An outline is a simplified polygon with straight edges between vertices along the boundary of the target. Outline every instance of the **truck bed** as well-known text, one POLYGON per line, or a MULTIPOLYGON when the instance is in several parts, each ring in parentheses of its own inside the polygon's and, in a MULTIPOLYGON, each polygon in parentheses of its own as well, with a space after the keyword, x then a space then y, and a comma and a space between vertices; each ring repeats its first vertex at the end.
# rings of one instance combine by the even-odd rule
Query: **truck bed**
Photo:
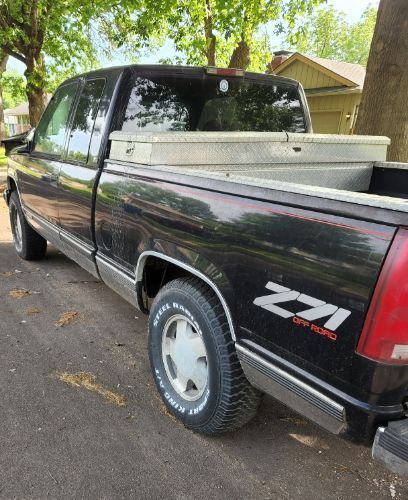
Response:
MULTIPOLYGON (((408 208, 408 168, 406 164, 389 163, 385 161, 387 146, 390 140, 385 137, 357 136, 338 136, 319 134, 259 133, 250 132, 142 133, 131 135, 121 132, 113 132, 110 136, 112 143, 109 162, 138 167, 166 173, 199 178, 199 182, 222 181, 232 184, 231 189, 235 190, 238 184, 254 188, 252 196, 261 197, 265 195, 257 192, 256 188, 281 192, 289 203, 294 203, 289 194, 302 195, 301 203, 309 207, 313 196, 317 210, 323 207, 323 199, 350 204, 357 207, 346 209, 345 215, 370 217, 360 211, 362 206, 391 211, 385 216, 387 222, 399 224, 405 219, 408 208)), ((371 210, 373 220, 378 220, 378 214, 371 210)), ((331 205, 328 209, 340 209, 331 205)))

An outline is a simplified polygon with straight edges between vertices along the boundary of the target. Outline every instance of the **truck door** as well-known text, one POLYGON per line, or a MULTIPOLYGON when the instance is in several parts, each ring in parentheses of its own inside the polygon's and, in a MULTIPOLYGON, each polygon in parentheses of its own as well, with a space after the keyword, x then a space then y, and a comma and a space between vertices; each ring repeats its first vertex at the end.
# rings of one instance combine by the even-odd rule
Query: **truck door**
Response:
POLYGON ((68 124, 72 106, 78 89, 78 82, 72 82, 59 87, 42 116, 35 133, 33 147, 31 154, 21 155, 17 160, 21 166, 21 197, 24 205, 43 219, 52 223, 51 228, 57 223, 57 215, 56 197, 58 176, 61 164, 61 157, 63 153, 66 139, 68 124))
POLYGON ((61 242, 64 252, 83 267, 93 274, 97 274, 94 262, 95 248, 93 234, 93 201, 94 189, 98 176, 99 159, 103 159, 104 149, 101 145, 105 136, 105 132, 114 86, 117 80, 117 74, 112 78, 90 77, 82 81, 78 103, 73 113, 73 118, 68 137, 66 150, 59 174, 58 185, 58 218, 61 242))

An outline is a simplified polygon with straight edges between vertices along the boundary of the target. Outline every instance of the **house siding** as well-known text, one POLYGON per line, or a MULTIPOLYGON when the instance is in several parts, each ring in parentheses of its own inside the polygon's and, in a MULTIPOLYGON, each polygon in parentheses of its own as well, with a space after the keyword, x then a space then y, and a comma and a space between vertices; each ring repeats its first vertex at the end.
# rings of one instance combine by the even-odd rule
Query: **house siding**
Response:
POLYGON ((342 82, 326 74, 324 70, 320 71, 314 67, 297 60, 276 73, 282 76, 292 78, 300 82, 305 90, 312 119, 312 125, 315 133, 327 133, 352 134, 356 116, 361 99, 361 90, 354 93, 347 93, 348 89, 344 92, 337 89, 345 85, 342 82), (313 89, 316 91, 321 88, 323 92, 329 92, 330 87, 337 87, 334 95, 308 95, 307 91, 313 89), (327 117, 327 123, 324 122, 327 117), (346 119, 349 114, 350 118, 346 119))
POLYGON ((338 81, 311 67, 299 61, 296 61, 286 68, 279 74, 286 77, 292 78, 301 82, 304 89, 331 87, 336 87, 341 85, 338 81))
MULTIPOLYGON (((349 134, 353 133, 352 127, 355 122, 355 115, 361 100, 361 93, 355 93, 353 94, 345 94, 321 96, 307 96, 310 111, 312 115, 312 126, 313 124, 313 114, 317 112, 340 112, 341 114, 338 132, 340 134, 349 134), (347 114, 351 115, 349 119, 347 119, 347 114)), ((319 130, 315 130, 315 132, 319 132, 319 130)))

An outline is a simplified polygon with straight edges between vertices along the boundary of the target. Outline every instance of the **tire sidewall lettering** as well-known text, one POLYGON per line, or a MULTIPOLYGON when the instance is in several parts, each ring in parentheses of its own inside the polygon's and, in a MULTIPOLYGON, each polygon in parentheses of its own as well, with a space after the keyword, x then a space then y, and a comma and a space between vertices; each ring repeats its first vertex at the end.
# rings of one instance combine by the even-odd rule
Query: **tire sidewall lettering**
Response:
MULTIPOLYGON (((209 377, 207 386, 203 395, 197 401, 187 401, 177 394, 168 379, 161 357, 161 337, 164 326, 170 317, 176 314, 186 316, 191 322, 199 335, 202 337, 207 349, 208 354, 211 352, 210 345, 206 342, 207 336, 203 334, 202 328, 195 314, 190 307, 176 300, 163 300, 159 305, 158 309, 151 321, 151 326, 155 333, 155 339, 154 348, 156 351, 154 372, 157 386, 162 395, 162 397, 167 406, 184 421, 188 423, 189 418, 196 418, 202 414, 204 419, 204 415, 211 405, 211 370, 209 370, 209 377)), ((209 367, 212 361, 208 359, 209 367)))
POLYGON ((203 334, 199 324, 192 314, 189 309, 182 305, 177 302, 173 301, 172 303, 167 302, 162 305, 159 309, 154 318, 153 323, 154 327, 157 327, 159 323, 161 317, 165 311, 173 309, 178 313, 184 313, 190 320, 193 324, 199 335, 203 338, 203 334))

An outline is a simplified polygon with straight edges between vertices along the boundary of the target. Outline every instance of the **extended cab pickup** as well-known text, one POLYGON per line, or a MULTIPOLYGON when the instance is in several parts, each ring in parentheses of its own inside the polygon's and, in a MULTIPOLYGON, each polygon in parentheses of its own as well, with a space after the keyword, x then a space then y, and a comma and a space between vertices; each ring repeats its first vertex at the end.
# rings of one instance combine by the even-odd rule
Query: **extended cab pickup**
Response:
POLYGON ((304 93, 298 82, 271 75, 260 75, 231 70, 161 66, 129 66, 92 72, 70 79, 58 88, 35 131, 8 146, 8 181, 5 198, 8 203, 16 251, 23 259, 38 259, 45 255, 47 240, 149 315, 149 349, 152 372, 157 388, 169 410, 188 427, 201 433, 217 433, 238 428, 255 415, 262 390, 330 431, 368 443, 374 440, 373 455, 400 474, 408 473, 408 228, 408 165, 386 163, 387 137, 313 135, 304 93))

